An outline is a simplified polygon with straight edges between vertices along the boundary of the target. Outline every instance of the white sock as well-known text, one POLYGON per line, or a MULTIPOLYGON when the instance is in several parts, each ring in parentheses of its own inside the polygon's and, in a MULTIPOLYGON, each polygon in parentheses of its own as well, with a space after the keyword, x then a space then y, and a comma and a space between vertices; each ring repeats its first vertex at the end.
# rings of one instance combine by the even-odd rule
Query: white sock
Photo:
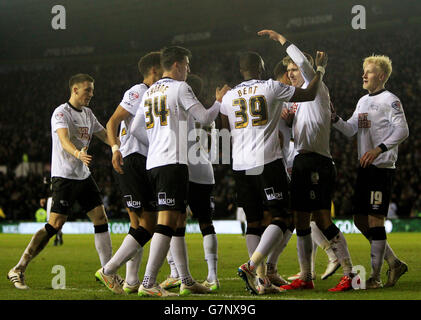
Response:
POLYGON ((171 273, 170 272, 170 277, 175 278, 179 278, 179 274, 177 269, 173 258, 171 254, 171 250, 168 250, 167 257, 167 261, 170 267, 171 273))
POLYGON ((116 274, 118 269, 125 263, 131 259, 141 247, 139 243, 134 239, 132 235, 128 234, 124 239, 120 247, 113 256, 107 263, 104 267, 104 274, 109 275, 116 274))
POLYGON ((208 272, 207 281, 211 282, 216 280, 217 278, 217 256, 218 258, 217 251, 218 247, 217 238, 216 234, 209 234, 203 237, 203 244, 205 260, 207 261, 208 267, 208 272))
POLYGON ((389 242, 386 242, 384 258, 387 262, 390 268, 392 268, 400 264, 401 261, 399 259, 395 254, 394 252, 388 243, 389 242))
POLYGON ((143 253, 143 247, 140 247, 136 252, 132 258, 126 263, 126 275, 125 280, 127 284, 132 285, 139 283, 139 280, 138 273, 142 259, 143 253))
POLYGON ((270 273, 276 273, 277 271, 277 266, 279 257, 287 245, 292 235, 292 233, 288 228, 284 233, 282 240, 281 240, 279 245, 275 246, 272 251, 268 254, 267 261, 267 272, 270 273))
POLYGON ((314 273, 315 273, 315 267, 317 251, 318 246, 316 242, 312 238, 312 247, 311 264, 311 272, 314 273))
POLYGON ((189 268, 188 259, 187 248, 184 236, 173 236, 171 240, 170 248, 172 256, 176 265, 178 272, 182 282, 190 287, 194 282, 190 273, 189 268))
MULTIPOLYGON (((384 258, 388 264, 390 268, 392 268, 399 265, 401 262, 399 258, 396 255, 386 240, 386 244, 384 258)), ((372 243, 372 239, 371 238, 367 240, 369 240, 370 244, 372 243)))
POLYGON ((338 231, 340 232, 334 237, 330 240, 330 244, 343 269, 343 274, 349 276, 352 272, 352 263, 347 244, 346 240, 342 233, 343 232, 338 231))
POLYGON ((249 258, 250 258, 257 247, 260 241, 261 237, 253 234, 246 234, 246 242, 249 258))
POLYGON ((298 256, 300 267, 300 279, 306 281, 312 281, 311 268, 311 261, 313 241, 312 241, 311 233, 304 236, 297 236, 297 248, 298 256))
POLYGON ((317 224, 313 221, 311 221, 310 224, 312 231, 312 238, 315 243, 325 251, 327 255, 330 262, 334 261, 337 259, 335 254, 332 249, 328 240, 323 233, 317 226, 317 224))
POLYGON ((105 231, 107 232, 95 233, 94 234, 95 246, 98 253, 101 265, 103 268, 108 262, 112 256, 112 247, 110 235, 109 231, 105 231))
POLYGON ((283 237, 283 232, 280 227, 274 224, 270 224, 265 230, 262 235, 261 239, 255 251, 250 259, 250 266, 256 266, 261 263, 264 259, 275 246, 280 243, 283 237))
POLYGON ((148 260, 142 285, 146 288, 150 288, 154 286, 158 272, 162 265, 165 259, 167 253, 170 247, 171 237, 165 235, 160 233, 155 232, 152 237, 150 245, 149 254, 148 260))
POLYGON ((371 277, 375 279, 376 280, 380 280, 382 266, 385 254, 386 244, 386 240, 372 240, 371 243, 371 260, 372 272, 371 277))

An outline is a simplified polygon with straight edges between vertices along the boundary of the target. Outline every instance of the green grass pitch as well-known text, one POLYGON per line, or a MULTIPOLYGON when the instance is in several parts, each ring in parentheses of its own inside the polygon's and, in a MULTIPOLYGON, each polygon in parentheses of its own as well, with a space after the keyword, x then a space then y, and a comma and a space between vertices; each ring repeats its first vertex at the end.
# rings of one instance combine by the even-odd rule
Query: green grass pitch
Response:
MULTIPOLYGON (((98 256, 95 249, 93 235, 64 235, 64 245, 55 247, 52 240, 40 255, 33 260, 26 271, 26 282, 31 289, 24 291, 15 289, 6 277, 7 273, 18 261, 32 235, 22 235, 0 234, 0 300, 144 300, 153 298, 142 298, 135 295, 114 295, 94 279, 94 273, 100 266, 98 256), (51 270, 55 264, 65 266, 66 278, 66 288, 61 290, 52 289, 52 280, 55 275, 51 270)), ((396 254, 409 265, 409 270, 393 288, 373 290, 358 290, 350 292, 332 293, 326 291, 338 283, 342 272, 340 268, 330 279, 322 281, 320 277, 324 270, 327 262, 326 254, 319 248, 317 255, 316 267, 317 277, 314 290, 294 292, 286 292, 275 295, 251 296, 245 289, 244 283, 237 275, 237 267, 247 261, 247 252, 244 238, 240 235, 218 235, 219 250, 218 275, 221 285, 220 291, 214 294, 164 298, 172 300, 305 300, 421 300, 421 247, 419 233, 393 233, 388 235, 388 240, 396 254)), ((187 234, 190 271, 195 279, 204 280, 207 274, 207 266, 204 258, 201 234, 187 234)), ((370 247, 368 241, 359 234, 346 235, 352 259, 354 265, 363 265, 369 274, 371 269, 370 262, 370 247)), ((295 274, 299 269, 296 250, 296 236, 294 235, 281 257, 278 264, 279 273, 284 276, 295 274)), ((112 235, 113 251, 117 250, 125 235, 112 235)), ((139 276, 142 279, 148 255, 149 244, 145 248, 139 276)), ((158 281, 164 280, 169 272, 166 260, 158 276, 158 281)), ((385 283, 387 265, 383 265, 382 278, 385 283)), ((124 277, 126 267, 123 266, 118 273, 124 277)))

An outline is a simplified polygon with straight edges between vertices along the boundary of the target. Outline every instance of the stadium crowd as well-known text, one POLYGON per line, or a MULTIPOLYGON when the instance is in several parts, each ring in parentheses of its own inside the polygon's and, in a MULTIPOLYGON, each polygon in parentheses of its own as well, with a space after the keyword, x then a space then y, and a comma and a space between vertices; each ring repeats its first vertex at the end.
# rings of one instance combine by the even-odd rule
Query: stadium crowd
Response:
MULTIPOLYGON (((0 69, 0 106, 2 113, 0 120, 0 166, 6 166, 7 173, 0 171, 0 205, 9 220, 33 220, 43 188, 43 175, 49 175, 49 165, 51 154, 51 129, 50 120, 53 110, 68 99, 67 82, 71 75, 80 72, 91 74, 95 80, 95 93, 90 106, 101 123, 105 125, 127 88, 140 81, 135 62, 118 61, 114 63, 72 63, 56 62, 25 65, 0 69), (44 172, 17 177, 15 171, 25 153, 29 161, 43 163, 44 172)), ((326 51, 330 57, 324 80, 330 91, 331 99, 339 115, 346 119, 350 117, 359 98, 365 94, 362 88, 362 74, 361 65, 363 58, 373 53, 389 55, 393 63, 393 73, 385 87, 401 99, 411 135, 400 146, 392 199, 397 206, 398 217, 416 216, 421 213, 421 111, 416 105, 421 94, 421 57, 416 53, 421 52, 421 43, 413 40, 419 37, 415 26, 402 32, 392 30, 384 37, 379 37, 377 33, 365 33, 359 30, 348 34, 345 42, 342 34, 334 33, 321 39, 314 37, 292 39, 301 49, 314 55, 316 50, 326 51)), ((192 48, 191 71, 203 77, 205 92, 202 99, 205 105, 212 105, 215 87, 227 83, 232 87, 241 81, 238 71, 238 51, 227 47, 218 50, 210 46, 206 48, 192 48)), ((334 197, 336 216, 350 217, 352 191, 357 172, 357 147, 355 137, 349 139, 332 128, 331 137, 331 152, 337 168, 337 185, 334 197)), ((119 191, 112 174, 111 151, 100 142, 94 139, 91 144, 89 152, 94 157, 91 170, 103 194, 107 212, 110 218, 127 218, 119 191)), ((235 218, 234 183, 230 166, 217 164, 214 168, 216 184, 215 189, 216 219, 235 218)), ((243 49, 258 51, 265 61, 267 77, 272 77, 273 66, 286 54, 267 41, 255 45, 258 49, 250 47, 243 49)), ((75 213, 71 218, 86 218, 75 213)))

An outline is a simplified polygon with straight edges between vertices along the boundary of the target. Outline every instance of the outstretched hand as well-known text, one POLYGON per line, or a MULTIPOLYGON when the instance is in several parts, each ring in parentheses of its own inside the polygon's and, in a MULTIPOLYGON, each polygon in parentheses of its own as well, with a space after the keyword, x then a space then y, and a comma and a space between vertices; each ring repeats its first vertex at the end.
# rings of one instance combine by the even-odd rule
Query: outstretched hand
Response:
POLYGON ((216 95, 215 93, 216 99, 217 101, 222 102, 222 99, 225 94, 231 89, 226 83, 222 88, 222 89, 218 87, 216 89, 216 95))
POLYGON ((262 30, 257 33, 259 36, 263 36, 267 35, 272 40, 280 42, 282 45, 286 42, 286 38, 277 32, 273 30, 269 30, 266 29, 262 30))
POLYGON ((92 156, 88 154, 87 153, 87 147, 83 147, 80 151, 77 158, 81 161, 88 167, 92 159, 92 156))
POLYGON ((321 51, 317 51, 316 56, 316 62, 315 60, 316 66, 322 66, 324 68, 326 67, 328 59, 328 57, 327 53, 321 51))

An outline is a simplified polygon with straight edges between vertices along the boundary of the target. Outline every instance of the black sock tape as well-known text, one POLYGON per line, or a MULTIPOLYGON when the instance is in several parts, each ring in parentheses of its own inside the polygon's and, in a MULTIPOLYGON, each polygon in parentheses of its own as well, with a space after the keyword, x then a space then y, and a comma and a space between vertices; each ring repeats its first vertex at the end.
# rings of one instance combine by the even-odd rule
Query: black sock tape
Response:
POLYGON ((57 235, 58 230, 53 227, 53 226, 48 223, 45 224, 45 228, 47 232, 47 234, 49 239, 55 235, 56 233, 57 235))
POLYGON ((168 226, 159 224, 157 224, 155 228, 155 233, 159 233, 165 235, 169 237, 172 237, 174 234, 174 230, 168 226))
POLYGON ((323 230, 322 231, 322 232, 329 241, 335 237, 340 231, 334 223, 332 223, 327 229, 323 230))
POLYGON ((94 226, 94 232, 96 233, 100 233, 107 232, 108 230, 108 223, 106 223, 106 224, 94 226))

